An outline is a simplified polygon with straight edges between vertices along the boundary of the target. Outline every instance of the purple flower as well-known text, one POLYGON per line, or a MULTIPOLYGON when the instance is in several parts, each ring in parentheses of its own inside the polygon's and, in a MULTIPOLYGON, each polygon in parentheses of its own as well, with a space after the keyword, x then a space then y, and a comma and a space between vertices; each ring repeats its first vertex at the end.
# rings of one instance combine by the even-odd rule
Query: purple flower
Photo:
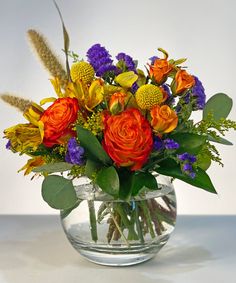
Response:
POLYGON ((164 141, 164 145, 167 150, 175 150, 179 148, 179 144, 173 140, 171 139, 165 139, 164 141))
POLYGON ((124 53, 119 53, 116 57, 117 60, 119 61, 123 61, 128 71, 134 71, 136 74, 136 66, 135 62, 132 57, 124 53))
POLYGON ((159 58, 158 56, 153 56, 148 59, 151 61, 151 65, 153 65, 156 59, 160 59, 159 58))
POLYGON ((113 61, 111 58, 111 56, 107 50, 99 44, 95 44, 87 51, 87 55, 88 61, 93 67, 96 73, 96 75, 101 77, 105 75, 109 72, 113 72, 116 74, 118 71, 116 67, 116 66, 113 65, 113 61))
POLYGON ((205 89, 204 88, 200 80, 195 76, 194 75, 195 83, 195 84, 193 88, 192 89, 191 95, 194 99, 193 108, 193 110, 200 110, 204 108, 206 101, 205 89))
POLYGON ((163 149, 164 149, 164 145, 163 142, 159 137, 155 136, 154 138, 153 149, 159 151, 163 149))
POLYGON ((177 155, 178 159, 181 161, 189 161, 190 163, 194 163, 196 162, 196 158, 195 156, 190 154, 186 152, 185 153, 177 155))
POLYGON ((9 139, 6 145, 6 149, 8 149, 8 151, 11 147, 11 141, 9 139))
POLYGON ((84 162, 83 157, 84 152, 84 148, 80 146, 79 145, 76 140, 76 138, 72 137, 68 142, 67 148, 67 152, 65 157, 65 161, 69 163, 79 165, 83 165, 84 162))
POLYGON ((190 154, 186 152, 185 153, 177 155, 178 158, 181 162, 181 168, 183 172, 184 173, 193 179, 194 177, 195 179, 196 174, 193 170, 193 168, 192 164, 196 162, 196 160, 197 160, 195 156, 190 154))

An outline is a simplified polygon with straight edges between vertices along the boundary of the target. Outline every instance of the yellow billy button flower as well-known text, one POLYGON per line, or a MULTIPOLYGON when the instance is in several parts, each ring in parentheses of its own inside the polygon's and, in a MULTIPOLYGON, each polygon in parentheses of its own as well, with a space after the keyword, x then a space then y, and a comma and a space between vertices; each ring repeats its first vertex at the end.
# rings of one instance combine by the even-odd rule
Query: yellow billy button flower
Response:
POLYGON ((157 86, 149 84, 148 84, 141 86, 137 91, 135 97, 136 97, 136 101, 139 107, 144 110, 148 109, 149 110, 155 106, 158 105, 163 102, 163 93, 161 89, 157 86))
POLYGON ((75 82, 78 80, 82 80, 84 83, 89 84, 91 83, 94 77, 95 73, 94 69, 93 68, 90 64, 86 62, 81 61, 73 64, 71 67, 70 73, 72 81, 75 82))

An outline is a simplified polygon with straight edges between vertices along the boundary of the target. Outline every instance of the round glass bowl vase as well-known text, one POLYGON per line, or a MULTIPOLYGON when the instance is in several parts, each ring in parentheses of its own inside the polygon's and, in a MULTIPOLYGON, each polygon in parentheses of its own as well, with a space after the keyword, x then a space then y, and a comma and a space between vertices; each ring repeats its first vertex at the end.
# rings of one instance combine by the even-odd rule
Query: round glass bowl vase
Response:
POLYGON ((125 266, 137 264, 148 260, 155 256, 158 252, 167 242, 174 228, 176 220, 176 199, 173 185, 168 177, 159 175, 157 176, 158 190, 152 191, 147 191, 129 201, 118 200, 114 200, 111 196, 106 194, 92 184, 89 179, 83 178, 79 179, 80 184, 75 187, 79 201, 78 206, 69 213, 61 212, 61 222, 67 237, 74 248, 84 257, 90 261, 99 264, 113 266, 125 266))

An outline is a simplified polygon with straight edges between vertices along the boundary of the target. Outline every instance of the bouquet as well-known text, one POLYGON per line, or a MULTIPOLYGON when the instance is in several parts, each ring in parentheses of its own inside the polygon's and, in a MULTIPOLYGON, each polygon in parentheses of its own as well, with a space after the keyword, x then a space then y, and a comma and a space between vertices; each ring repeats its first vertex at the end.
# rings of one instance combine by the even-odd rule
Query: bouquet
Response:
POLYGON ((38 103, 6 93, 0 96, 3 100, 21 110, 27 123, 11 126, 4 131, 4 136, 7 140, 6 148, 12 152, 29 156, 28 162, 20 169, 25 171, 25 175, 32 173, 36 176, 43 176, 42 195, 45 201, 52 207, 61 210, 66 216, 81 204, 74 188, 73 181, 85 175, 94 186, 95 190, 108 194, 111 199, 124 201, 123 205, 110 206, 102 203, 97 216, 94 212, 93 204, 89 202, 92 239, 97 242, 96 225, 107 214, 111 215, 110 228, 107 238, 109 242, 124 235, 123 231, 128 228, 128 240, 143 240, 143 234, 148 233, 154 238, 156 230, 159 235, 162 222, 174 221, 173 209, 166 199, 168 210, 154 203, 142 202, 136 215, 136 220, 132 220, 135 216, 129 206, 137 198, 141 198, 149 191, 155 191, 161 189, 156 180, 156 174, 166 175, 174 179, 178 179, 212 193, 217 193, 206 171, 213 161, 223 165, 216 147, 217 143, 232 145, 224 136, 229 129, 236 129, 236 123, 226 118, 232 109, 232 99, 224 93, 216 93, 207 102, 204 87, 198 77, 190 73, 185 64, 186 58, 170 59, 167 52, 160 47, 155 55, 148 59, 144 70, 138 69, 138 62, 122 51, 113 59, 106 48, 97 43, 88 49, 85 60, 69 49, 69 37, 63 23, 64 37, 65 68, 58 60, 41 34, 34 30, 28 30, 28 37, 39 58, 51 74, 51 81, 56 96, 44 98, 38 103), (147 209, 152 205, 164 213, 159 221, 147 209), (196 111, 202 112, 202 119, 194 123, 191 114, 196 111), (141 224, 137 222, 141 219, 141 224))

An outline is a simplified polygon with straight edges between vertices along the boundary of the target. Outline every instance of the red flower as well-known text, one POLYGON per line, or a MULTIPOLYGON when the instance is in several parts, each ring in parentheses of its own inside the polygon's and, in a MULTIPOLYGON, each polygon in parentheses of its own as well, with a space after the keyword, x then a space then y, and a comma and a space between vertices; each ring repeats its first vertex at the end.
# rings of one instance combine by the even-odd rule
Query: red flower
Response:
POLYGON ((71 98, 67 97, 65 98, 60 98, 55 101, 49 108, 44 111, 40 119, 43 124, 44 136, 43 140, 43 144, 48 147, 51 147, 56 144, 62 144, 66 142, 70 137, 75 135, 75 133, 72 129, 72 124, 76 121, 77 117, 77 113, 79 109, 78 102, 77 98, 71 98))
POLYGON ((116 164, 118 166, 131 166, 131 170, 139 170, 147 160, 153 146, 152 131, 150 126, 147 120, 141 115, 140 111, 134 108, 131 108, 124 111, 118 115, 106 116, 104 123, 105 124, 103 144, 104 148, 108 154, 116 164))

